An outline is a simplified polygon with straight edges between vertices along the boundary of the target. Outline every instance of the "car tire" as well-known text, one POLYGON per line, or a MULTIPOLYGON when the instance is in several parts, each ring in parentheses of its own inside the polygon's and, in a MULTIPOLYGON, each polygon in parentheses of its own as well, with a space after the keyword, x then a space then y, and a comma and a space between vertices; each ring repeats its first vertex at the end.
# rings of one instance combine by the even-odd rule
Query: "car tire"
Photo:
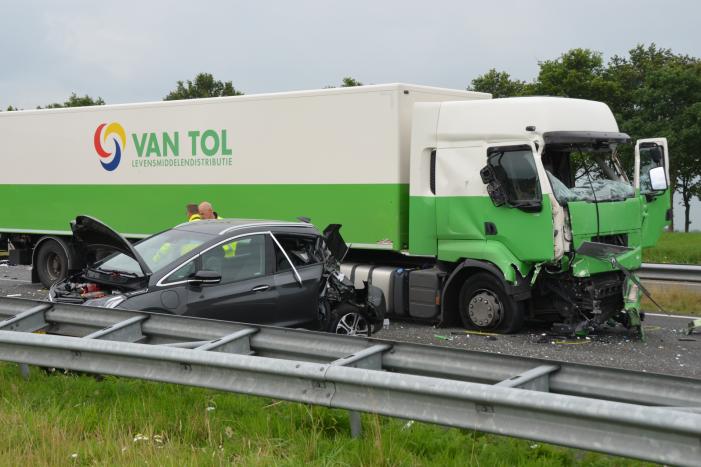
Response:
POLYGON ((62 246, 55 240, 50 240, 42 242, 36 257, 36 263, 34 267, 36 270, 38 278, 43 285, 48 288, 56 282, 66 278, 68 270, 68 258, 66 252, 62 246))
POLYGON ((522 327, 525 313, 521 304, 516 302, 508 296, 501 281, 490 273, 476 273, 466 280, 461 289, 459 299, 459 312, 461 320, 465 328, 481 331, 487 331, 503 333, 515 333, 522 327))
POLYGON ((372 325, 368 316, 365 312, 350 304, 341 304, 332 311, 330 317, 327 328, 327 332, 343 335, 370 337, 372 330, 372 325))

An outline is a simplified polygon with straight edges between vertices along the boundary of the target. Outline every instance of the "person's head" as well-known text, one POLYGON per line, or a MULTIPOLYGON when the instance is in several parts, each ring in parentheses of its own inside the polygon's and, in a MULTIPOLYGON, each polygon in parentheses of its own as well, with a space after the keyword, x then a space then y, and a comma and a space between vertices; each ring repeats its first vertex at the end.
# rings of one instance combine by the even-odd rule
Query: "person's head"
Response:
POLYGON ((191 216, 195 214, 199 214, 198 205, 197 205, 193 203, 186 205, 187 214, 187 218, 190 219, 191 216))
POLYGON ((215 219, 215 218, 212 206, 209 202, 204 201, 199 204, 198 209, 199 214, 200 214, 203 219, 215 219))

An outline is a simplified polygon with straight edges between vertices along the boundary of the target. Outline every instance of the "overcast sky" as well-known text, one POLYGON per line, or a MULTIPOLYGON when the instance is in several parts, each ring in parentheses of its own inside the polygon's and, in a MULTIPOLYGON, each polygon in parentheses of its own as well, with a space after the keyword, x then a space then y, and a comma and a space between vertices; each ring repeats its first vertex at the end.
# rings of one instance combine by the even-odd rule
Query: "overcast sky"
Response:
POLYGON ((367 83, 403 82, 465 89, 471 79, 493 68, 509 72, 513 77, 530 81, 537 75, 539 60, 554 59, 570 48, 583 47, 601 51, 606 59, 615 54, 623 55, 638 43, 654 43, 677 52, 701 57, 701 3, 692 0, 582 1, 501 0, 472 2, 463 0, 401 1, 216 1, 180 2, 123 0, 118 2, 73 1, 0 1, 0 109, 12 105, 25 109, 65 100, 72 92, 102 97, 108 104, 160 100, 181 80, 191 79, 199 72, 211 72, 217 79, 233 81, 234 86, 246 93, 255 93, 317 88, 338 84, 345 75, 367 83))

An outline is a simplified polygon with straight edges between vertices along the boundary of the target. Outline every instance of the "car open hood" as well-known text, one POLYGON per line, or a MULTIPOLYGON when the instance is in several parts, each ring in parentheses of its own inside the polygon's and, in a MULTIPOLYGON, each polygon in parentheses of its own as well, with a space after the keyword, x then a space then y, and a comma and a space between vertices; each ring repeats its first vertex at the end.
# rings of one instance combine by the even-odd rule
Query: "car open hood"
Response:
POLYGON ((134 259, 139 265, 142 271, 145 276, 151 275, 152 272, 138 252, 133 248, 132 244, 121 235, 100 221, 89 216, 77 216, 75 220, 71 222, 71 229, 73 233, 73 238, 77 247, 84 250, 104 249, 122 253, 134 259))
POLYGON ((340 233, 341 224, 331 224, 324 229, 323 234, 327 248, 340 264, 343 261, 349 249, 340 233))

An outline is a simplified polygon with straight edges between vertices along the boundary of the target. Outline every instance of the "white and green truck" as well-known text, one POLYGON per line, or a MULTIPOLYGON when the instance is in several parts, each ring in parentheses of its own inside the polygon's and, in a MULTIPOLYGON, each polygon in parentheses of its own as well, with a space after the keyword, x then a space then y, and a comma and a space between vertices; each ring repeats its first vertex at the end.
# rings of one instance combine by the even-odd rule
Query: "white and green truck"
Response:
POLYGON ((185 204, 207 200, 224 217, 292 220, 303 215, 320 227, 339 222, 350 251, 343 270, 356 281, 369 280, 384 289, 392 316, 505 332, 516 331, 526 319, 555 322, 572 330, 588 329, 615 321, 638 327, 640 290, 633 271, 641 266, 641 247, 654 245, 669 219, 670 203, 667 142, 663 137, 636 142, 634 168, 626 170, 617 147, 628 142, 606 104, 584 100, 544 97, 492 99, 489 94, 401 84, 192 100, 0 113, 0 231, 15 262, 33 264, 33 279, 48 284, 64 276, 74 266, 69 221, 81 213, 97 217, 130 239, 139 239, 185 221, 185 204))

